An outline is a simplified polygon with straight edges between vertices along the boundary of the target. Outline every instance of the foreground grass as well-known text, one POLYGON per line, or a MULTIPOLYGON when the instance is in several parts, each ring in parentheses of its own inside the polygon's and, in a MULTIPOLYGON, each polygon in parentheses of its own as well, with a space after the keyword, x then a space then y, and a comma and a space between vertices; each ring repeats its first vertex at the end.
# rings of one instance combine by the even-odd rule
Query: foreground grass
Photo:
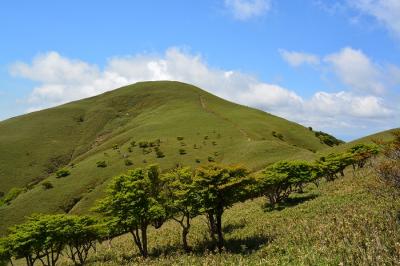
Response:
MULTIPOLYGON (((181 251, 180 236, 180 228, 173 222, 166 223, 159 230, 151 229, 149 237, 151 258, 144 260, 139 257, 130 235, 125 235, 115 239, 111 243, 105 242, 98 246, 97 250, 90 255, 89 265, 135 265, 139 264, 154 265, 397 265, 400 261, 400 227, 397 216, 400 205, 400 201, 391 190, 377 180, 370 169, 366 169, 354 175, 350 170, 345 177, 330 183, 324 183, 318 188, 311 186, 307 188, 305 193, 296 195, 284 206, 271 211, 265 204, 266 199, 260 198, 235 205, 223 215, 226 249, 221 255, 208 250, 209 242, 204 218, 200 217, 195 220, 188 240, 193 248, 193 252, 187 255, 181 251)), ((61 261, 61 265, 70 265, 66 258, 61 261)))

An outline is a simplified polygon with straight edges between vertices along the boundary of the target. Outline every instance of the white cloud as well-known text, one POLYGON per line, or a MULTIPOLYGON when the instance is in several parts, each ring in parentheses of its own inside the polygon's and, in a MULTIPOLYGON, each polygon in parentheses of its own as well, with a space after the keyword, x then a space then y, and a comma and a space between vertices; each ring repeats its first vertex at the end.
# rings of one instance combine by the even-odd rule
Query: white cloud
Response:
POLYGON ((140 81, 149 80, 177 80, 193 84, 223 98, 249 106, 253 106, 297 122, 333 132, 346 128, 374 127, 377 120, 386 125, 390 124, 395 111, 386 106, 385 100, 374 95, 345 92, 334 93, 320 92, 315 93, 309 100, 300 96, 295 92, 275 84, 268 84, 251 75, 237 71, 220 69, 211 67, 205 62, 200 55, 194 55, 176 48, 170 48, 162 55, 142 55, 111 58, 103 69, 95 65, 83 61, 66 58, 55 52, 51 52, 37 56, 31 63, 18 62, 12 66, 11 71, 14 75, 39 82, 38 86, 34 88, 27 102, 29 111, 36 110, 91 96, 129 84, 140 81))
POLYGON ((384 106, 383 99, 372 95, 358 96, 348 92, 343 91, 336 93, 317 92, 308 103, 309 108, 313 109, 328 116, 345 116, 361 118, 371 118, 376 119, 390 117, 393 112, 384 106))
POLYGON ((318 56, 311 54, 300 52, 292 51, 288 51, 280 48, 279 52, 283 59, 290 65, 296 67, 305 64, 315 65, 319 64, 320 60, 318 56))
POLYGON ((381 23, 393 33, 399 37, 400 37, 400 0, 348 0, 349 4, 360 11, 364 14, 371 16, 381 23))
POLYGON ((247 20, 251 18, 258 17, 263 15, 270 10, 271 6, 271 0, 225 0, 225 7, 233 14, 234 18, 238 19, 239 20, 247 20))
POLYGON ((353 89, 375 93, 382 93, 385 89, 385 85, 382 81, 382 74, 378 66, 373 63, 361 50, 356 50, 347 46, 337 53, 332 54, 325 57, 325 61, 331 64, 334 71, 344 84, 348 85, 353 89))

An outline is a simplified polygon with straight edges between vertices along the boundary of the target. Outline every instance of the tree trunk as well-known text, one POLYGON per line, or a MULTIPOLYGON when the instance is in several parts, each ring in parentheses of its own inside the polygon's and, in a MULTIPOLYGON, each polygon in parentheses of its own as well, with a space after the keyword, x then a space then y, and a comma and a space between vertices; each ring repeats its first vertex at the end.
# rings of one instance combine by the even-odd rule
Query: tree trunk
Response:
POLYGON ((147 224, 145 224, 141 226, 142 242, 142 247, 143 253, 142 251, 142 256, 146 258, 148 257, 147 238, 147 224))
POLYGON ((183 247, 186 252, 189 252, 190 250, 190 248, 187 241, 187 236, 189 232, 190 226, 190 217, 187 215, 185 216, 186 220, 186 224, 182 223, 182 229, 183 227, 182 234, 182 239, 183 247))
POLYGON ((210 235, 212 242, 215 242, 216 227, 215 222, 214 215, 212 211, 210 211, 207 213, 209 226, 210 235))
POLYGON ((219 210, 217 210, 216 219, 216 227, 218 238, 218 249, 221 254, 224 244, 224 242, 222 230, 222 216, 223 210, 221 209, 219 210))

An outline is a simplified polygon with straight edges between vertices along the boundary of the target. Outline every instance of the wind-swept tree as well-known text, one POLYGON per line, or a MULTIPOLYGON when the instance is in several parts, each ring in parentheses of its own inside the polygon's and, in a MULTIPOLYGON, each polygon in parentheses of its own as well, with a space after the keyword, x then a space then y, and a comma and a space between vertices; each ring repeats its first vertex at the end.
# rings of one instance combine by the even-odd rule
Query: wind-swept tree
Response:
POLYGON ((257 176, 258 185, 258 190, 269 199, 270 204, 273 208, 276 204, 286 200, 292 192, 298 191, 302 191, 304 184, 313 181, 314 177, 313 172, 313 167, 310 163, 303 161, 280 161, 266 168, 261 174, 257 176))
POLYGON ((379 152, 378 146, 374 144, 357 144, 349 149, 348 151, 353 157, 354 162, 353 166, 354 170, 356 167, 361 168, 363 168, 369 159, 374 156, 378 154, 379 152))
POLYGON ((189 251, 190 249, 187 240, 191 224, 191 219, 200 214, 201 204, 199 194, 193 180, 193 174, 190 168, 186 167, 187 168, 177 168, 163 175, 163 180, 165 183, 165 191, 164 191, 166 200, 165 202, 168 215, 182 227, 182 243, 185 251, 189 251))
POLYGON ((28 266, 34 265, 35 261, 40 260, 43 265, 55 265, 65 245, 64 239, 61 230, 66 225, 66 221, 63 215, 33 215, 24 223, 13 227, 10 229, 11 233, 7 237, 11 253, 16 259, 25 258, 26 262, 28 266))
POLYGON ((68 223, 62 228, 60 228, 66 245, 66 255, 72 260, 75 265, 84 265, 88 256, 90 250, 96 248, 96 242, 102 238, 103 234, 103 229, 96 219, 86 216, 69 216, 68 223))
POLYGON ((247 195, 246 185, 250 183, 250 178, 248 178, 248 170, 239 166, 223 166, 215 164, 212 164, 207 166, 198 168, 196 171, 194 179, 194 183, 200 196, 203 211, 207 214, 210 230, 211 237, 215 242, 215 236, 216 234, 218 239, 217 246, 221 253, 224 243, 222 228, 222 215, 225 209, 230 207, 237 202, 246 199, 247 195))
POLYGON ((137 246, 141 255, 144 257, 148 256, 147 232, 148 226, 153 224, 157 229, 165 219, 166 213, 162 201, 161 193, 162 187, 162 183, 160 179, 159 170, 157 166, 153 165, 145 169, 139 168, 130 171, 126 174, 115 177, 108 188, 106 198, 100 201, 96 209, 107 216, 112 217, 118 227, 132 234, 134 242, 137 246))

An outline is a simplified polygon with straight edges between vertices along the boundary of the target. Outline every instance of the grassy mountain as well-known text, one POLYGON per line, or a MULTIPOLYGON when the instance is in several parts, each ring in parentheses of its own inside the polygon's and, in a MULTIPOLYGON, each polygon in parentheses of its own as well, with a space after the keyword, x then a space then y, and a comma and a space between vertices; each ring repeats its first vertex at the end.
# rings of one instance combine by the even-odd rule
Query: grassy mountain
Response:
POLYGON ((17 117, 0 122, 0 191, 6 193, 17 188, 23 191, 16 198, 0 207, 0 233, 8 226, 22 221, 25 215, 35 212, 50 213, 61 212, 82 213, 87 212, 95 200, 101 197, 105 186, 111 177, 132 168, 157 162, 163 170, 179 165, 196 165, 213 161, 225 163, 241 163, 255 171, 277 160, 296 158, 312 158, 315 152, 328 148, 313 132, 300 125, 261 111, 229 102, 208 93, 196 87, 178 82, 163 81, 161 82, 144 82, 125 87, 94 97, 70 103, 57 107, 17 117), (56 171, 61 168, 66 168, 70 173, 67 177, 57 178, 56 171), (105 163, 106 167, 96 167, 99 162, 105 163))

